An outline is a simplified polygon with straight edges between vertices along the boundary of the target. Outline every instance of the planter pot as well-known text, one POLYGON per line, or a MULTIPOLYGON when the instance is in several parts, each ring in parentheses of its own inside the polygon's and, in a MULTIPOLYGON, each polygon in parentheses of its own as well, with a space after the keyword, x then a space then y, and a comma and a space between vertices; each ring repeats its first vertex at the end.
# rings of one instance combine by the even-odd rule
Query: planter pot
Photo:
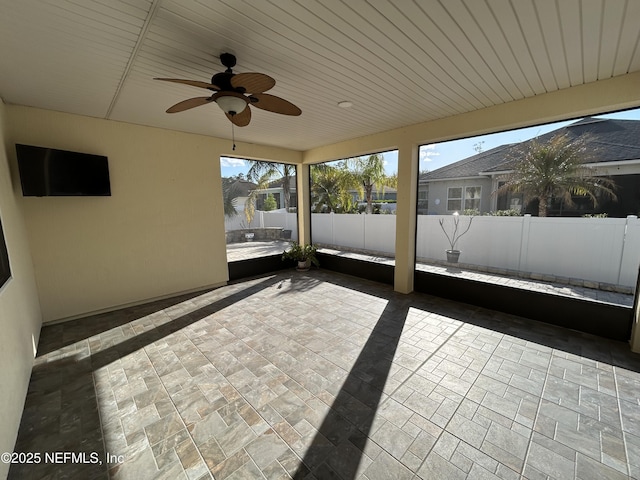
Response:
POLYGON ((308 259, 304 261, 298 261, 297 266, 298 264, 297 269, 299 271, 308 271, 310 268, 311 264, 311 260, 309 259, 308 259))
POLYGON ((284 229, 282 232, 282 239, 289 240, 291 239, 292 234, 292 230, 290 230, 284 229))
POLYGON ((447 260, 447 262, 452 263, 458 263, 459 258, 461 251, 459 250, 446 250, 447 260))
POLYGON ((247 242, 253 241, 255 234, 256 233, 245 233, 245 238, 247 242))

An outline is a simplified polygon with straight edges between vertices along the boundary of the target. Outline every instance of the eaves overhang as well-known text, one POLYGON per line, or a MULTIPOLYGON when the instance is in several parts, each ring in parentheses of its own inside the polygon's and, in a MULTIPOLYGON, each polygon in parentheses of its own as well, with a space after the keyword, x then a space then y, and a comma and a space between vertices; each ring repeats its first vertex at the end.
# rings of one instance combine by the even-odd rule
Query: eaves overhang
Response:
POLYGON ((434 182, 442 182, 446 181, 448 182, 452 181, 469 180, 476 180, 481 177, 489 178, 489 175, 481 172, 478 175, 461 177, 452 177, 433 179, 428 179, 426 180, 420 179, 419 184, 424 184, 434 182))

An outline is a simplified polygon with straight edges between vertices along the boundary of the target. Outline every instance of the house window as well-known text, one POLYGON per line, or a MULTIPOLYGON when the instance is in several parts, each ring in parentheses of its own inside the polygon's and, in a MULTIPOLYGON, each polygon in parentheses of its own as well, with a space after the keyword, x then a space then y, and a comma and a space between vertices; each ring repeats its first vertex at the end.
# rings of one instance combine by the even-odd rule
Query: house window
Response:
POLYGON ((449 187, 447 194, 447 211, 458 211, 462 209, 462 187, 449 187))
POLYGON ((480 210, 481 194, 481 186, 472 186, 470 187, 465 187, 465 193, 464 206, 465 210, 480 210))

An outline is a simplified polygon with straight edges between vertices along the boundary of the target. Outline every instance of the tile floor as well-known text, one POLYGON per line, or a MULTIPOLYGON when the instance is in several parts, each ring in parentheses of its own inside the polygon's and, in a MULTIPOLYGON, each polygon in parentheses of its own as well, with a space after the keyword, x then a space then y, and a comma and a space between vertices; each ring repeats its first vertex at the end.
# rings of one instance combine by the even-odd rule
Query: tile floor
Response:
POLYGON ((89 462, 96 456, 98 463, 78 463, 79 458, 62 462, 12 466, 8 478, 147 479, 395 479, 640 479, 640 356, 630 353, 627 345, 421 294, 399 295, 387 286, 319 270, 305 273, 286 271, 229 285, 215 290, 43 328, 15 451, 85 453, 89 462))

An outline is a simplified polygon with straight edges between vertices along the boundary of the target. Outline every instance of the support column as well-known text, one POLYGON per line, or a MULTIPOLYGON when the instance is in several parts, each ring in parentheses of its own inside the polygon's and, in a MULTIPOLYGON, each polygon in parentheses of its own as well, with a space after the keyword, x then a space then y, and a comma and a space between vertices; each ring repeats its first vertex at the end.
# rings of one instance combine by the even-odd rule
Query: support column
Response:
POLYGON ((300 164, 296 166, 296 172, 297 200, 298 204, 297 208, 298 224, 298 242, 303 245, 311 243, 311 219, 310 196, 310 165, 306 164, 300 164))
POLYGON ((401 143, 398 149, 398 179, 396 225, 394 290, 401 293, 409 293, 413 291, 414 285, 415 254, 417 199, 417 180, 419 168, 418 145, 409 143, 401 143))

